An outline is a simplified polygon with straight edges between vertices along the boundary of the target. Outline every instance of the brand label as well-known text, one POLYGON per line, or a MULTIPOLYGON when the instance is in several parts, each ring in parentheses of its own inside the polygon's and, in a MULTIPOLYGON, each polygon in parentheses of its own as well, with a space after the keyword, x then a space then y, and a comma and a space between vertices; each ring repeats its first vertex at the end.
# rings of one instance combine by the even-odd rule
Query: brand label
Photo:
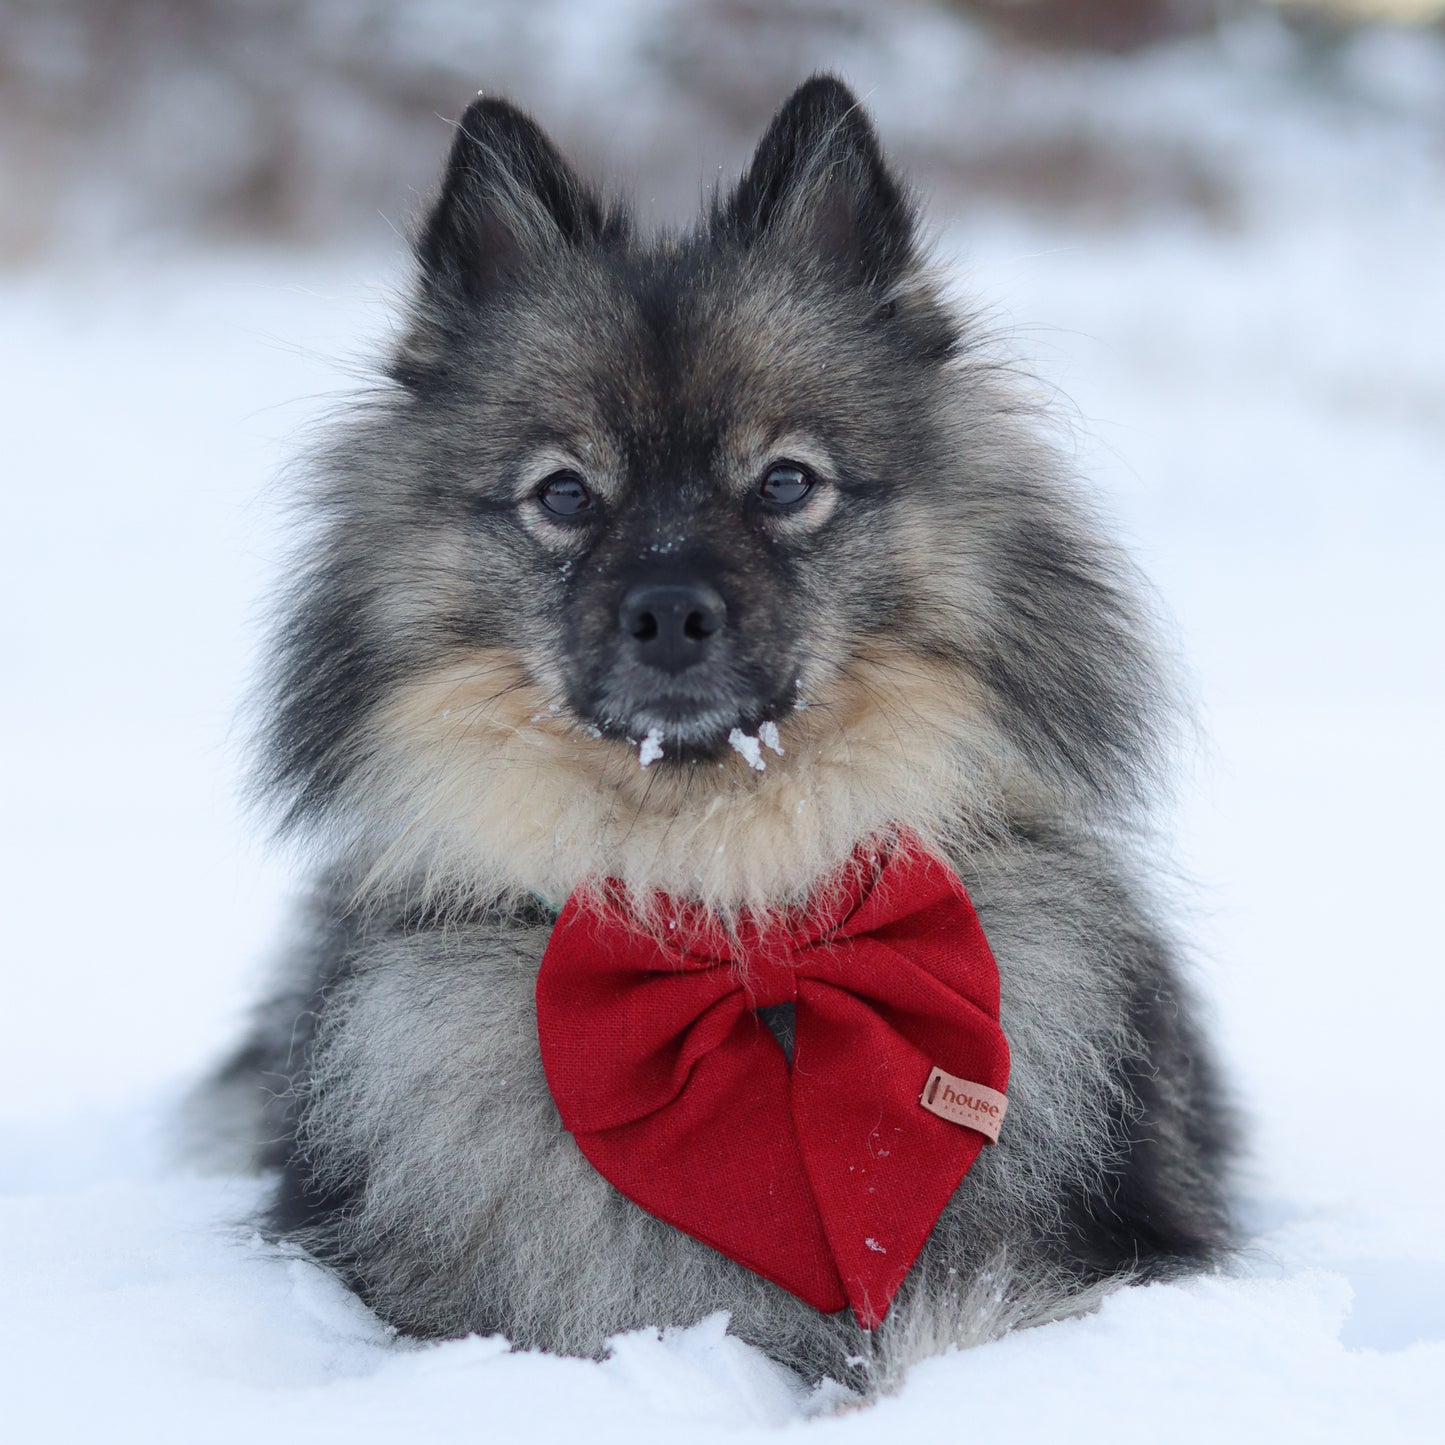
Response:
POLYGON ((1006 1095, 986 1086, 961 1079, 935 1067, 930 1074, 920 1099, 922 1106, 936 1115, 980 1132, 989 1144, 996 1143, 1007 1107, 1006 1095))

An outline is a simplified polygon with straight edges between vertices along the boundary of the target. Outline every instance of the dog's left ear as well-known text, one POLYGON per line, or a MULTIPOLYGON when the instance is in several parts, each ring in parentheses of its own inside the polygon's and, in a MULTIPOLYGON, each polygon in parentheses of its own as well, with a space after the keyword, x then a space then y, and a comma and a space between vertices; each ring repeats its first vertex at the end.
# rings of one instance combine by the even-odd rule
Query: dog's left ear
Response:
POLYGON ((748 246, 767 238, 822 262, 849 283, 882 289, 916 265, 916 221, 905 191, 886 166, 873 127, 852 91, 834 76, 815 76, 800 86, 779 110, 760 142, 749 169, 715 217, 720 228, 748 246))

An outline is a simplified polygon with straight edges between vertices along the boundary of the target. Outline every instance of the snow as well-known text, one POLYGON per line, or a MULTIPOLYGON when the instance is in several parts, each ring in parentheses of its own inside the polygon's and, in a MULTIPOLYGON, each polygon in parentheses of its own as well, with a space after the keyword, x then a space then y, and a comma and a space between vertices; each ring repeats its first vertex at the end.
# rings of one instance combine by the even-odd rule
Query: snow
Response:
POLYGON ((645 769, 653 762, 663 757, 664 753, 662 733, 660 729, 653 727, 645 736, 639 746, 639 763, 641 768, 645 769))
POLYGON ((740 727, 735 727, 730 730, 727 740, 730 747, 747 761, 750 767, 758 771, 765 771, 767 761, 762 757, 759 737, 745 733, 740 727))
POLYGON ((758 737, 761 743, 779 756, 785 755, 780 740, 778 726, 776 722, 769 720, 764 722, 759 726, 758 737))
MULTIPOLYGON (((343 1289, 304 1259, 262 1245, 247 1224, 256 1184, 189 1174, 168 1159, 164 1126, 180 1090, 231 1040, 281 928, 292 868, 264 853, 237 804, 238 700, 252 671, 283 518, 273 479, 312 424, 340 401, 387 322, 400 254, 221 251, 0 274, 0 389, 7 406, 0 619, 6 660, 3 1002, 0 1007, 0 1359, 7 1439, 177 1441, 567 1439, 741 1441, 804 1429, 820 1440, 956 1439, 1430 1441, 1445 1411, 1445 1154, 1439 1149, 1438 1040, 1445 990, 1438 907, 1445 715, 1439 634, 1445 510, 1445 204, 1437 142, 1398 97, 1436 95, 1437 60, 1384 39, 1358 48, 1359 86, 1397 97, 1378 111, 1311 109, 1277 89, 1251 112, 1250 207, 1233 228, 1161 216, 1117 232, 980 206, 941 238, 961 290, 986 298, 992 326, 1060 392, 1078 455, 1156 586, 1198 693, 1205 745, 1175 810, 1177 893, 1231 1076, 1250 1121, 1243 1205, 1251 1246, 1225 1275, 1111 1296, 1097 1313, 916 1366, 896 1397, 837 1415, 837 1393, 810 1393, 711 1319, 690 1329, 624 1336, 600 1364, 517 1353, 484 1338, 423 1347, 395 1340, 343 1289)), ((1184 51, 1161 61, 1131 103, 1158 100, 1162 126, 1195 126, 1226 157, 1243 122, 1184 51)))

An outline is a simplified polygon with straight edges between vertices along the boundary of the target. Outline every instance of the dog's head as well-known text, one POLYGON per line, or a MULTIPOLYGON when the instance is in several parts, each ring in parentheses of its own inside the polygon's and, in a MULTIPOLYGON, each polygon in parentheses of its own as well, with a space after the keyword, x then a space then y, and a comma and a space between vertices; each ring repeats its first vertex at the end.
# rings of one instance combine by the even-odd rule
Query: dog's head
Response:
POLYGON ((558 892, 607 874, 733 904, 794 898, 870 833, 900 821, 936 837, 994 824, 1021 799, 1118 801, 1148 733, 1138 627, 1113 558, 1080 517, 1029 414, 924 272, 913 208, 852 95, 825 77, 800 87, 770 125, 744 178, 688 233, 639 242, 626 213, 585 186, 533 122, 504 101, 478 100, 461 119, 441 191, 418 237, 418 296, 385 390, 327 452, 320 499, 325 525, 282 638, 270 772, 297 819, 328 818, 363 855, 456 885, 558 892))
POLYGON ((904 285, 916 268, 913 218, 863 116, 841 84, 818 80, 802 88, 772 125, 745 180, 695 234, 643 248, 631 243, 624 220, 586 190, 535 125, 503 101, 478 100, 461 120, 442 195, 421 236, 424 315, 397 367, 417 398, 418 425, 430 431, 437 505, 481 534, 475 580, 456 623, 459 638, 506 646, 574 719, 616 740, 653 738, 663 769, 720 754, 731 734, 779 725, 840 666, 860 632, 887 628, 901 603, 888 497, 901 486, 939 487, 934 392, 955 342, 955 326, 930 295, 904 285))

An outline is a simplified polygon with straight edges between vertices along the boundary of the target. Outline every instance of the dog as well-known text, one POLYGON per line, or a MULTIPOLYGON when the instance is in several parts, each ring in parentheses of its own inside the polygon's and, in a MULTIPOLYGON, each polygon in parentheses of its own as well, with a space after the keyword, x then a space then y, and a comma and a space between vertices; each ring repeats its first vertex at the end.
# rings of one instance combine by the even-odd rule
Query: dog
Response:
MULTIPOLYGON (((397 1331, 424 1339, 500 1331, 517 1346, 596 1357, 612 1334, 728 1312, 732 1331, 803 1375, 883 1391, 921 1356, 1087 1309, 1109 1288, 1216 1267, 1231 1247, 1227 1189, 1235 1131, 1153 890, 1147 817, 1167 777, 1181 710, 1132 566, 1100 529, 1018 373, 930 273, 915 201, 844 83, 819 75, 785 101, 743 175, 688 231, 641 237, 625 205, 583 182, 532 119, 502 99, 478 98, 459 121, 440 191, 417 231, 415 289, 384 374, 313 458, 307 531, 275 633, 258 788, 319 861, 309 911, 248 1040, 213 1083, 211 1125, 279 1179, 267 1227, 332 1268, 397 1331), (924 1216, 904 1257, 893 1260, 880 1298, 790 1283, 813 1204, 768 1222, 776 1151, 794 1148, 783 1090, 810 1087, 828 1140, 834 1100, 874 1096, 872 1065, 836 1034, 828 1079, 804 1078, 805 1020, 825 1011, 800 983, 731 1004, 741 1090, 767 1075, 757 1110, 724 1091, 716 1099, 726 1170, 688 1151, 698 1114, 632 1120, 610 1146, 593 1117, 594 1035, 564 1011, 613 928, 660 949, 681 915, 720 935, 741 978, 752 939, 866 891, 900 857, 953 911, 933 935, 946 954, 970 936, 995 1087, 943 1071, 949 1098, 1008 1112, 994 1145, 966 1123, 924 1117, 921 1076, 899 1083, 898 1131, 932 1129, 892 1203, 924 1216), (714 1192, 741 1215, 742 1245, 695 1224, 714 1192), (950 1149, 957 1163, 912 1190, 950 1149)), ((893 986, 893 955, 871 942, 869 981, 893 986)))

